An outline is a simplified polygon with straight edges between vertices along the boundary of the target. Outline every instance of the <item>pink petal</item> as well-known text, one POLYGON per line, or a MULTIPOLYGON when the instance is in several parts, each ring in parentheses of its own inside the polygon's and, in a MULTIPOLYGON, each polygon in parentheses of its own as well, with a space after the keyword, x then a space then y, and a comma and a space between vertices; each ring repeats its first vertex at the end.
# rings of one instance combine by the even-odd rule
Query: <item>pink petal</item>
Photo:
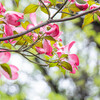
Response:
MULTIPOLYGON (((0 52, 0 64, 7 63, 9 60, 11 56, 11 53, 9 52, 0 52)), ((2 49, 1 51, 3 51, 2 49)))
POLYGON ((32 23, 32 24, 36 26, 37 25, 36 18, 36 13, 31 13, 30 15, 30 19, 32 23))
POLYGON ((73 63, 74 63, 75 66, 78 66, 79 64, 79 59, 77 55, 75 54, 69 54, 68 57, 69 57, 69 61, 73 63))
POLYGON ((26 31, 23 27, 16 27, 14 30, 19 33, 26 31))
POLYGON ((72 47, 75 42, 76 41, 72 41, 72 42, 65 46, 66 49, 66 46, 69 53, 71 48, 72 47))
POLYGON ((7 36, 12 36, 13 35, 13 31, 11 27, 9 26, 11 25, 5 25, 4 28, 4 30, 7 36))
POLYGON ((12 74, 12 78, 10 78, 9 74, 6 72, 1 68, 0 71, 7 79, 14 80, 18 78, 18 70, 19 70, 16 66, 12 65, 10 65, 11 70, 12 74))
POLYGON ((45 52, 46 51, 42 48, 38 47, 36 47, 36 51, 40 54, 44 54, 45 52))
POLYGON ((81 10, 85 11, 89 6, 89 4, 88 3, 84 4, 80 4, 77 2, 74 4, 81 10))
POLYGON ((23 19, 24 18, 24 14, 22 13, 17 12, 13 11, 7 11, 6 14, 8 13, 13 15, 13 14, 17 16, 18 18, 23 19))
POLYGON ((52 53, 52 48, 50 42, 50 41, 44 39, 43 46, 44 49, 47 55, 52 56, 51 51, 52 53))

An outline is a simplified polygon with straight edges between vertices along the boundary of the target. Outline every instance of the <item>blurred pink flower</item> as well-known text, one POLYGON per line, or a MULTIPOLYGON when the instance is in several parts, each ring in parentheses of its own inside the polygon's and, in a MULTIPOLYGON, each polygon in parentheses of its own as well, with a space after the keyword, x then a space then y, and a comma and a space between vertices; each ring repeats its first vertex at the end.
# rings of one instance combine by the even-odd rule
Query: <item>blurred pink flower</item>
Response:
MULTIPOLYGON (((11 69, 12 77, 11 79, 9 75, 0 65, 0 78, 2 73, 7 79, 9 79, 14 80, 18 78, 18 68, 17 67, 13 65, 9 65, 11 69)), ((11 55, 10 52, 0 52, 0 64, 7 63, 10 59, 11 55)), ((1 51, 3 51, 2 49, 1 51)), ((4 51, 5 51, 5 50, 4 49, 4 51)))

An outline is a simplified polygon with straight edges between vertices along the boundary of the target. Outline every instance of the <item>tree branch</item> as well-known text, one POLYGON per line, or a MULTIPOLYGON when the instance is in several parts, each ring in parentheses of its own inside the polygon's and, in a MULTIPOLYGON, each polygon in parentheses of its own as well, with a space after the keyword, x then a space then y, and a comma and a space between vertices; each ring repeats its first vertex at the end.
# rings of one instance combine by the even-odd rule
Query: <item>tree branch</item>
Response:
POLYGON ((69 17, 70 18, 58 19, 54 19, 56 20, 51 19, 46 21, 46 22, 39 24, 39 25, 32 28, 24 32, 11 36, 0 38, 0 41, 3 41, 15 38, 19 37, 28 33, 36 29, 44 26, 50 23, 61 22, 62 22, 74 19, 80 17, 89 13, 91 13, 99 9, 100 9, 100 7, 96 8, 95 8, 91 10, 87 11, 77 15, 69 17))

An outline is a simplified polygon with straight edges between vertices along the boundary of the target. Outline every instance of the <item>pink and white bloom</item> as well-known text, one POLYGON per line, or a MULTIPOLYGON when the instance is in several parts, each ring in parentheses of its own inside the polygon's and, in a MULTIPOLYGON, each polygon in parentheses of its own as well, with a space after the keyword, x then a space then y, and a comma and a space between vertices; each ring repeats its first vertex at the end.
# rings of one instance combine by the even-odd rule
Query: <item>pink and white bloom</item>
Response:
POLYGON ((0 3, 0 14, 6 13, 4 12, 6 11, 1 2, 0 3))
POLYGON ((7 13, 6 11, 5 18, 6 16, 5 20, 7 23, 15 26, 19 26, 20 24, 21 23, 17 20, 25 18, 23 17, 24 15, 25 14, 13 11, 8 11, 7 13))
MULTIPOLYGON (((75 5, 81 10, 85 11, 89 6, 90 5, 86 2, 85 4, 80 4, 77 2, 75 2, 75 5)), ((84 0, 84 1, 85 1, 86 0, 84 0)))
MULTIPOLYGON (((72 68, 72 72, 71 73, 75 74, 76 71, 75 68, 78 69, 77 67, 79 64, 79 60, 77 55, 75 54, 70 54, 70 50, 73 45, 75 42, 76 41, 72 41, 72 42, 65 46, 60 47, 60 48, 55 44, 56 49, 57 47, 57 53, 59 58, 62 54, 68 54, 68 57, 67 62, 71 64, 72 68)), ((64 59, 63 58, 63 60, 64 60, 64 59)), ((64 69, 65 69, 65 68, 64 67, 64 69)))
POLYGON ((36 51, 40 54, 45 54, 51 56, 52 56, 52 48, 49 40, 44 39, 43 42, 43 48, 37 47, 36 46, 36 51))
MULTIPOLYGON (((18 70, 19 70, 16 66, 12 65, 9 65, 11 69, 12 77, 11 79, 9 75, 0 65, 0 77, 1 79, 1 74, 2 74, 8 79, 14 80, 18 78, 18 70)), ((10 59, 11 55, 10 52, 0 52, 0 64, 7 63, 10 59)), ((2 49, 1 51, 3 51, 2 49)))
POLYGON ((46 35, 48 35, 54 37, 58 36, 60 32, 59 31, 59 26, 57 24, 53 24, 52 26, 52 24, 48 24, 46 27, 45 31, 46 35), (48 30, 48 28, 49 28, 49 29, 48 30))

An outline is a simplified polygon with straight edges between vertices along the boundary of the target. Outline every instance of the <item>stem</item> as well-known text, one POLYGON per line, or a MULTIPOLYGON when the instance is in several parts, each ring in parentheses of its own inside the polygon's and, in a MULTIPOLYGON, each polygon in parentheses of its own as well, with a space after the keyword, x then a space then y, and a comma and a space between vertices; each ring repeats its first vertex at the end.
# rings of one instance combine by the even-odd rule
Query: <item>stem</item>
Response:
POLYGON ((46 6, 42 0, 39 0, 43 5, 46 9, 48 13, 49 18, 47 19, 50 19, 50 14, 49 10, 46 6))
POLYGON ((66 4, 68 0, 65 0, 64 4, 59 8, 59 10, 50 18, 52 19, 57 15, 66 4))

